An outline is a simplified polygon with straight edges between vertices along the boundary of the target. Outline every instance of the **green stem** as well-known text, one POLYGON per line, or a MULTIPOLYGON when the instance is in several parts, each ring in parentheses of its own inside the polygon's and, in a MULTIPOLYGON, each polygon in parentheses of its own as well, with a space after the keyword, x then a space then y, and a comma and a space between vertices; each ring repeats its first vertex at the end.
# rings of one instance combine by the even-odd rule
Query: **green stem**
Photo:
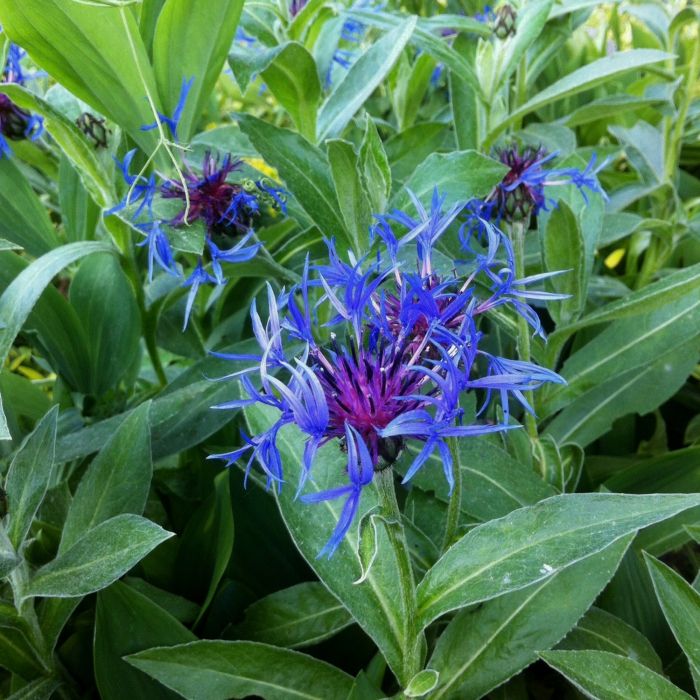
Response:
POLYGON ((422 661, 423 636, 418 627, 416 595, 416 587, 408 548, 402 523, 402 516, 396 497, 393 469, 388 468, 379 472, 375 480, 379 494, 380 506, 386 521, 386 530, 390 544, 395 554, 399 572, 400 593, 405 613, 402 632, 404 652, 401 682, 405 685, 421 670, 422 661))
POLYGON ((461 508, 462 480, 458 440, 457 438, 449 438, 449 445, 452 458, 452 472, 454 483, 448 506, 446 525, 441 551, 443 552, 447 550, 454 540, 457 533, 461 508))
MULTIPOLYGON (((525 277, 525 240, 526 230, 523 221, 513 222, 511 229, 515 260, 515 271, 516 279, 521 279, 525 277)), ((520 361, 531 362, 531 342, 530 329, 526 319, 519 315, 518 322, 517 348, 520 361)), ((533 415, 526 411, 524 421, 527 431, 531 438, 537 439, 538 433, 536 421, 533 415)), ((534 406, 533 391, 523 392, 528 402, 534 406)))

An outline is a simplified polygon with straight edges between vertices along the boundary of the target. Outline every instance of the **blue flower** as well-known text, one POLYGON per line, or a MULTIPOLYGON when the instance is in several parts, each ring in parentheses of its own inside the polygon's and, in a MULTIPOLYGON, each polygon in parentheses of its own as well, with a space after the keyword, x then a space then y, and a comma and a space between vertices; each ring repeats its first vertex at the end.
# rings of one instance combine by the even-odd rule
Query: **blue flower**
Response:
POLYGON ((176 277, 180 276, 175 264, 173 253, 167 236, 163 231, 161 227, 161 222, 157 220, 153 220, 146 223, 137 224, 136 227, 144 233, 146 237, 141 243, 137 244, 139 247, 148 246, 148 279, 150 283, 153 278, 153 265, 154 261, 166 272, 176 277))
POLYGON ((439 455, 448 482, 452 488, 452 457, 447 441, 509 429, 508 422, 465 425, 460 400, 465 391, 484 391, 487 404, 492 391, 499 391, 506 415, 509 391, 516 399, 545 382, 561 381, 556 373, 531 365, 489 355, 478 347, 483 336, 476 324, 496 306, 508 305, 539 328, 539 318, 527 300, 554 297, 530 288, 547 274, 517 280, 512 245, 490 222, 484 222, 480 248, 476 244, 477 233, 467 236, 473 255, 458 264, 468 270, 459 275, 455 266, 441 271, 435 264, 435 247, 447 232, 459 228, 463 202, 443 211, 444 199, 435 191, 429 209, 412 195, 414 213, 399 210, 378 218, 372 235, 380 250, 357 259, 350 253, 342 260, 332 240, 327 241, 328 262, 313 267, 307 258, 300 284, 276 296, 268 286, 268 320, 264 326, 254 303, 250 316, 261 353, 227 357, 252 364, 228 376, 240 380, 246 397, 218 407, 235 409, 256 403, 277 409, 277 421, 261 435, 245 438, 246 446, 219 456, 229 464, 250 451, 247 473, 256 460, 268 477, 268 485, 282 485, 282 461, 276 442, 281 427, 292 424, 306 437, 298 493, 313 479, 315 453, 321 445, 334 441, 348 450, 348 484, 320 493, 301 497, 307 503, 346 497, 340 521, 323 552, 332 555, 354 520, 362 488, 372 482, 372 472, 391 467, 410 441, 422 446, 404 476, 408 481, 434 454, 439 455), (479 357, 487 357, 486 372, 480 375, 479 357), (285 349, 290 341, 297 347, 292 356, 285 349), (259 389, 252 381, 259 372, 259 389))
POLYGON ((174 140, 177 141, 178 137, 177 131, 181 117, 185 107, 188 96, 195 78, 193 77, 188 80, 183 79, 178 102, 171 118, 159 112, 158 113, 158 120, 151 124, 142 126, 141 131, 150 131, 158 128, 159 122, 167 125, 174 140))
POLYGON ((130 175, 131 164, 138 149, 133 149, 125 155, 124 160, 120 162, 115 156, 114 161, 121 172, 124 180, 128 187, 127 193, 118 204, 106 212, 106 215, 111 215, 124 210, 129 206, 137 204, 139 205, 131 215, 132 221, 138 221, 144 212, 148 214, 149 222, 153 220, 153 201, 158 188, 155 175, 151 174, 148 178, 142 175, 130 175))
POLYGON ((183 327, 183 332, 187 327, 188 323, 196 296, 200 286, 207 283, 216 284, 221 284, 218 280, 206 271, 203 266, 201 258, 190 276, 184 281, 183 286, 190 288, 187 298, 183 327))
POLYGON ((374 475, 374 467, 372 458, 360 434, 350 424, 345 423, 345 442, 347 449, 347 470, 350 483, 348 485, 329 490, 302 496, 302 500, 307 503, 318 503, 348 496, 338 522, 330 539, 319 553, 318 558, 326 554, 330 559, 346 535, 354 520, 359 506, 362 489, 371 483, 374 475))
POLYGON ((247 246, 247 244, 255 233, 252 229, 229 249, 221 249, 210 239, 206 242, 210 253, 212 263, 212 267, 217 284, 221 284, 225 283, 221 263, 238 263, 248 261, 255 257, 262 245, 259 241, 247 246))

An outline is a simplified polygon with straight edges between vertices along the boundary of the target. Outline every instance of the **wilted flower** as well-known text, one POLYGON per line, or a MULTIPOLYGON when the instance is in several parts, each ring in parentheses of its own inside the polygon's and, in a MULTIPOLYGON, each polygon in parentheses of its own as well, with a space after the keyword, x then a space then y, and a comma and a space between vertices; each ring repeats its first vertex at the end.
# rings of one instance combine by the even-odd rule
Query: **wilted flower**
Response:
POLYGON ((232 463, 249 452, 246 475, 256 460, 266 474, 269 486, 281 486, 284 470, 276 439, 282 426, 293 423, 307 436, 299 492, 312 472, 317 448, 335 439, 347 453, 348 485, 301 498, 308 502, 347 497, 341 517, 323 552, 332 555, 349 529, 359 506, 361 490, 372 481, 373 473, 391 467, 409 441, 421 446, 403 480, 408 481, 434 453, 439 455, 448 482, 452 488, 452 456, 447 440, 508 429, 508 424, 467 422, 459 398, 472 388, 498 393, 507 415, 508 394, 513 394, 526 410, 533 410, 521 395, 547 381, 562 381, 555 374, 531 364, 493 357, 480 349, 479 317, 498 305, 510 305, 539 330, 535 312, 526 304, 530 284, 543 278, 516 280, 509 241, 486 220, 487 246, 472 255, 465 275, 458 274, 452 263, 447 270, 434 251, 437 242, 458 219, 463 203, 443 212, 443 200, 435 192, 429 211, 414 197, 415 216, 400 210, 380 217, 372 232, 383 248, 374 256, 340 258, 332 241, 328 241, 329 263, 311 268, 307 259, 302 281, 287 294, 276 295, 268 284, 268 322, 264 324, 254 304, 251 313, 254 333, 262 351, 258 356, 223 355, 229 359, 256 363, 233 374, 241 381, 247 397, 216 407, 226 409, 260 403, 278 410, 278 420, 263 434, 244 438, 246 445, 229 453, 211 456, 232 463), (324 326, 316 320, 317 309, 324 306, 332 313, 324 326), (259 389, 250 378, 258 371, 260 378, 259 389))

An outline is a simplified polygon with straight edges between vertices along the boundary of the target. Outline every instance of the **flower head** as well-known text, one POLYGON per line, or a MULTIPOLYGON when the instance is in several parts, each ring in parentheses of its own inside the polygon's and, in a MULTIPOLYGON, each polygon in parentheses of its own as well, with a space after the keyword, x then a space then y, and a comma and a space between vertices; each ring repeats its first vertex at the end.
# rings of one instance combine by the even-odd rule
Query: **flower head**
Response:
POLYGON ((523 315, 537 315, 525 302, 529 280, 516 280, 511 250, 504 245, 505 237, 487 222, 487 249, 471 256, 467 273, 459 274, 455 265, 443 266, 435 251, 438 242, 453 226, 458 229, 463 203, 444 210, 444 198, 435 193, 428 209, 412 195, 414 213, 398 211, 378 217, 372 235, 380 250, 357 260, 351 253, 345 262, 330 240, 328 264, 311 266, 307 260, 302 281, 287 294, 274 295, 268 288, 269 321, 264 327, 255 304, 250 312, 254 331, 261 348, 260 356, 232 356, 237 361, 253 361, 254 365, 235 372, 247 397, 219 407, 233 408, 260 403, 278 410, 278 418, 271 428, 257 436, 244 438, 246 445, 229 453, 211 456, 232 462, 249 452, 248 470, 256 459, 271 485, 281 486, 284 479, 277 437, 282 426, 293 424, 307 437, 298 490, 312 477, 317 449, 333 441, 347 453, 347 485, 301 498, 308 502, 346 497, 341 518, 323 553, 333 553, 353 522, 363 488, 370 484, 375 471, 391 468, 411 441, 422 446, 408 468, 405 481, 425 466, 432 453, 440 456, 449 484, 452 478, 448 440, 507 429, 507 424, 467 422, 459 399, 466 391, 502 389, 501 400, 507 402, 510 391, 519 402, 521 393, 558 376, 524 362, 514 367, 479 350, 481 334, 477 326, 480 317, 496 306, 507 304, 523 315), (480 289, 491 290, 484 295, 477 292, 476 278, 480 289), (319 323, 320 307, 327 322, 319 323), (259 384, 252 382, 258 372, 259 384))

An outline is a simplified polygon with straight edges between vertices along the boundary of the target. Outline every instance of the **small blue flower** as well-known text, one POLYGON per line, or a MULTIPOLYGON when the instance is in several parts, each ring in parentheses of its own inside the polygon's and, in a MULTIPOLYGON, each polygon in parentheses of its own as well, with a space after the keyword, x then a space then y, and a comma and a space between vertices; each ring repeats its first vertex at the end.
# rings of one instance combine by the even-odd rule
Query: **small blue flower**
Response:
POLYGON ((178 136, 177 131, 181 117, 185 107, 188 96, 194 81, 194 76, 188 80, 183 79, 178 102, 171 118, 159 112, 158 115, 159 120, 151 124, 142 126, 141 131, 150 131, 158 128, 159 122, 167 125, 174 140, 178 142, 178 136))
POLYGON ((123 178, 129 189, 121 201, 107 212, 106 215, 111 215, 124 210, 129 206, 137 204, 139 205, 130 217, 134 221, 138 221, 144 212, 148 214, 149 220, 153 220, 153 201, 158 188, 155 175, 151 174, 148 178, 142 175, 130 175, 131 165, 138 149, 133 149, 125 155, 124 160, 120 162, 115 156, 114 161, 121 172, 123 178))
POLYGON ((137 224, 136 227, 144 233, 146 237, 141 243, 137 244, 139 247, 148 246, 148 279, 150 283, 153 278, 154 260, 159 267, 172 276, 179 277, 180 274, 176 267, 172 250, 167 236, 163 231, 161 227, 161 222, 157 220, 153 220, 146 223, 137 224))
POLYGON ((219 285, 225 283, 221 263, 237 263, 249 261, 256 256, 262 245, 259 241, 249 245, 247 245, 255 233, 252 229, 229 249, 221 249, 209 238, 207 244, 210 253, 214 275, 219 285))
POLYGON ((206 271, 203 266, 201 258, 190 276, 184 281, 183 286, 190 288, 187 298, 183 327, 183 332, 187 327, 192 308, 200 286, 207 283, 216 284, 221 284, 218 280, 206 271))

